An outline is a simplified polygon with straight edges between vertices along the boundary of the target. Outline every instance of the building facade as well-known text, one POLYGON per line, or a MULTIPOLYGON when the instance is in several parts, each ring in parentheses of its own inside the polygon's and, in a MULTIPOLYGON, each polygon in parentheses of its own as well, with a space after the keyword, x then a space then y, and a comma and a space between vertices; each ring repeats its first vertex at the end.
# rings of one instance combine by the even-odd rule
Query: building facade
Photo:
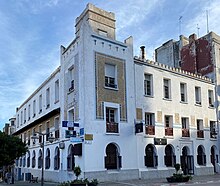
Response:
POLYGON ((73 168, 78 164, 83 172, 82 177, 91 179, 96 178, 103 181, 110 180, 122 180, 127 179, 165 177, 173 173, 175 163, 181 163, 183 172, 187 174, 194 174, 198 175, 211 174, 219 171, 218 158, 219 154, 218 137, 217 131, 218 127, 215 105, 215 84, 208 78, 204 77, 172 67, 143 59, 144 55, 140 58, 133 58, 133 41, 131 36, 123 42, 116 41, 115 26, 115 13, 108 12, 89 4, 76 21, 76 31, 74 40, 67 47, 61 46, 60 53, 60 65, 48 79, 16 110, 15 134, 27 143, 29 149, 26 155, 16 160, 16 168, 18 179, 25 179, 28 172, 41 178, 42 160, 44 164, 44 176, 46 180, 60 182, 74 179, 73 168), (32 136, 39 133, 46 134, 33 141, 32 136), (56 140, 50 143, 49 139, 52 134, 56 140), (41 144, 44 140, 44 154, 41 144))

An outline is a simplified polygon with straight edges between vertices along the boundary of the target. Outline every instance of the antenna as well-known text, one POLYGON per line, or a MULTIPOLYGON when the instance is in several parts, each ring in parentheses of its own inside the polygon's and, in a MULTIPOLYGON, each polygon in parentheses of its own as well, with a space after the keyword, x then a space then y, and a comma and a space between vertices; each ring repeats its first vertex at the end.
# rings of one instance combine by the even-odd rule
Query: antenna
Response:
POLYGON ((179 19, 179 35, 181 35, 181 25, 183 16, 180 16, 179 19))
POLYGON ((197 23, 197 34, 199 39, 199 29, 200 29, 197 23))
POLYGON ((208 15, 208 10, 206 10, 206 14, 207 22, 207 35, 209 32, 209 28, 208 15))

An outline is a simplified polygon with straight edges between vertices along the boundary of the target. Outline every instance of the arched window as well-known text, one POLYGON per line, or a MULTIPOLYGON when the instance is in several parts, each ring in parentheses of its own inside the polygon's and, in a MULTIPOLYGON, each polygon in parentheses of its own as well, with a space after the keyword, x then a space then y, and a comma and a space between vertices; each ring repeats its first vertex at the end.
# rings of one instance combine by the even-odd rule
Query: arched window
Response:
POLYGON ((38 157, 38 167, 39 169, 42 168, 42 157, 43 159, 42 155, 42 151, 40 150, 39 150, 38 157))
POLYGON ((164 161, 166 166, 169 167, 173 167, 176 162, 176 155, 175 157, 174 151, 171 145, 167 145, 165 148, 165 152, 164 161))
POLYGON ((27 154, 27 167, 30 167, 30 151, 28 151, 27 154))
POLYGON ((32 168, 35 168, 36 164, 36 156, 35 151, 33 151, 32 158, 32 168))
POLYGON ((111 143, 107 145, 106 149, 105 164, 105 168, 108 169, 118 169, 122 167, 121 164, 121 155, 120 157, 118 149, 116 145, 112 143, 111 143))
POLYGON ((22 157, 20 157, 19 162, 19 166, 22 167, 22 157))
POLYGON ((45 164, 45 169, 49 169, 50 167, 50 150, 48 147, 46 151, 45 164))
POLYGON ((23 158, 23 167, 27 166, 26 165, 26 155, 24 155, 23 158))
POLYGON ((68 171, 72 171, 74 169, 75 165, 74 150, 74 149, 73 145, 70 145, 68 149, 67 164, 67 169, 68 171))
POLYGON ((145 166, 150 167, 156 167, 158 164, 158 155, 157 157, 155 150, 156 152, 154 145, 150 144, 148 144, 145 149, 145 155, 146 153, 145 160, 145 166))
POLYGON ((60 166, 60 152, 58 147, 57 146, 55 150, 54 163, 54 170, 59 170, 60 166))
POLYGON ((197 161, 198 165, 205 165, 206 163, 206 156, 204 152, 204 147, 201 145, 199 145, 197 149, 197 161))

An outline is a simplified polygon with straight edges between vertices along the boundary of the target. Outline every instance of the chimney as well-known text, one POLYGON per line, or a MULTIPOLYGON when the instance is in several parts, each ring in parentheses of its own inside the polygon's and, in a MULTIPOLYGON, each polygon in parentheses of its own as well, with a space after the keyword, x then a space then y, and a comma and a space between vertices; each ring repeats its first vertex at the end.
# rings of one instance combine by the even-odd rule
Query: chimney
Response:
POLYGON ((147 59, 146 58, 145 50, 145 46, 141 46, 140 49, 141 49, 141 53, 140 58, 143 60, 147 59))

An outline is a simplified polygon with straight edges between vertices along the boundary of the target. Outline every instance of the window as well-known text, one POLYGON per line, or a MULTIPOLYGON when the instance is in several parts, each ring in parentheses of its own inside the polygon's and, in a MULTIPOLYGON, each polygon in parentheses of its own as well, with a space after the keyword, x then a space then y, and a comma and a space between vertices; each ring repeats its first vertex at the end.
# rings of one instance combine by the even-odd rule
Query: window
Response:
POLYGON ((58 79, 55 83, 55 102, 58 102, 59 100, 59 81, 58 79))
POLYGON ((33 103, 33 117, 35 117, 36 113, 36 100, 34 100, 33 103))
POLYGON ((23 123, 23 111, 21 111, 21 126, 23 123))
POLYGON ((173 119, 173 117, 171 116, 166 115, 165 118, 165 127, 172 127, 173 119))
POLYGON ((180 90, 181 102, 187 102, 187 95, 186 92, 187 94, 186 89, 186 84, 184 83, 180 83, 180 90))
POLYGON ((214 107, 214 101, 213 90, 208 90, 208 97, 209 107, 214 107))
POLYGON ((182 126, 182 137, 190 137, 189 128, 189 118, 183 117, 181 118, 182 126))
POLYGON ((203 120, 199 119, 197 119, 197 137, 200 138, 204 138, 203 124, 203 120))
POLYGON ((19 113, 17 116, 17 129, 19 126, 19 113))
POLYGON ((116 75, 116 66, 114 65, 109 64, 105 64, 105 87, 116 88, 117 88, 116 75))
POLYGON ((24 123, 26 123, 26 107, 24 110, 24 123))
POLYGON ((199 87, 195 87, 195 98, 196 104, 201 105, 201 88, 199 87))
MULTIPOLYGON (((45 136, 40 135, 39 138, 39 143, 43 142, 42 141, 42 138, 45 136)), ((42 125, 39 125, 39 133, 43 132, 42 131, 42 125)))
POLYGON ((30 145, 31 133, 29 129, 28 134, 28 145, 30 145))
POLYGON ((145 95, 148 96, 153 96, 153 86, 152 86, 153 84, 152 79, 152 75, 150 74, 145 74, 144 87, 145 95))
POLYGON ((106 132, 113 133, 118 133, 118 123, 116 122, 117 120, 116 115, 117 109, 111 108, 106 107, 106 132))
POLYGON ((155 135, 155 118, 154 113, 145 113, 145 133, 149 135, 155 135))
POLYGON ((43 94, 39 95, 39 113, 43 112, 42 111, 42 95, 43 94))
POLYGON ((173 136, 173 117, 171 116, 166 115, 164 118, 165 126, 165 136, 173 136))
POLYGON ((154 126, 155 122, 155 117, 153 113, 145 113, 145 125, 147 125, 154 126))
POLYGON ((68 79, 69 85, 69 92, 74 90, 74 67, 71 67, 68 71, 68 78, 69 80, 68 79))
POLYGON ((50 88, 47 88, 46 93, 46 108, 49 108, 50 106, 50 88))
POLYGON ((55 134, 55 139, 58 139, 59 137, 59 117, 56 117, 54 120, 55 134))
POLYGON ((31 107, 29 103, 28 108, 28 120, 30 120, 30 111, 31 107))
POLYGON ((99 35, 107 37, 107 32, 102 30, 97 29, 99 30, 98 31, 99 35))
POLYGON ((30 151, 28 151, 27 154, 27 167, 30 167, 30 151))
POLYGON ((36 164, 36 156, 35 151, 34 149, 32 156, 32 168, 35 168, 36 164))
POLYGON ((48 122, 50 121, 46 122, 46 140, 47 142, 50 135, 50 122, 48 122))
POLYGON ((165 79, 163 80, 164 84, 164 98, 167 99, 171 99, 170 90, 170 80, 169 79, 165 79))
POLYGON ((216 129, 215 121, 210 121, 210 138, 217 138, 217 134, 216 129))

